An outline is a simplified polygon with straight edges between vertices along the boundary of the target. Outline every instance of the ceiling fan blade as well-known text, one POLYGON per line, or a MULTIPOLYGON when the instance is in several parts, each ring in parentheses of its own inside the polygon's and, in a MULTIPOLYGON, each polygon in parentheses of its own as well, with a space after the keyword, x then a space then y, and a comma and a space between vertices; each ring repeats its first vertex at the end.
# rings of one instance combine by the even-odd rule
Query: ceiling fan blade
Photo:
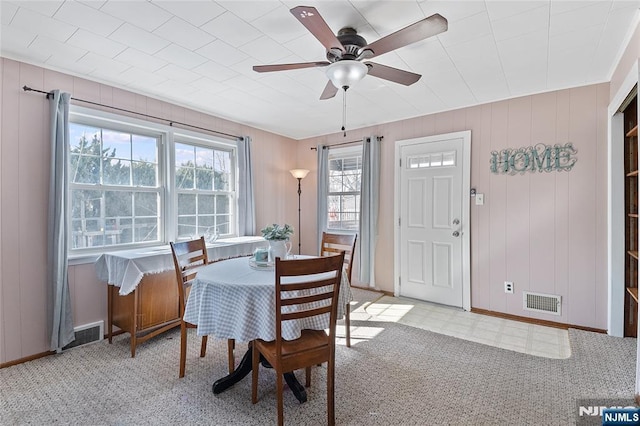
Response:
POLYGON ((316 9, 313 7, 299 6, 289 10, 321 43, 327 50, 338 50, 342 52, 346 51, 344 47, 316 9))
POLYGON ((421 77, 421 75, 395 68, 379 64, 378 63, 365 62, 369 69, 367 74, 380 78, 408 86, 418 81, 421 77))
POLYGON ((288 70, 308 68, 318 67, 322 67, 330 65, 330 63, 326 61, 321 61, 317 62, 298 63, 284 64, 262 65, 253 66, 253 70, 260 73, 265 72, 281 71, 288 70))
POLYGON ((324 100, 332 98, 337 94, 338 90, 332 83, 331 80, 329 80, 323 91, 321 95, 320 100, 324 100))
POLYGON ((360 49, 361 53, 367 50, 372 50, 372 55, 368 55, 367 59, 377 56, 425 39, 441 33, 447 31, 448 27, 448 20, 437 13, 426 18, 382 38, 360 49))

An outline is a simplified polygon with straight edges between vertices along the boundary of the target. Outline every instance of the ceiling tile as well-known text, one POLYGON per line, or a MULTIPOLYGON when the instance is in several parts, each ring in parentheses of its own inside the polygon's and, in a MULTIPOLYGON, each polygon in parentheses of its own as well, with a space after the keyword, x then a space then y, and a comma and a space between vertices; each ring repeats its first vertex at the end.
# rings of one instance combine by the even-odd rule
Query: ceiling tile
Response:
POLYGON ((113 74, 119 74, 129 68, 130 66, 115 60, 94 54, 90 52, 77 61, 77 62, 87 67, 91 67, 95 69, 94 74, 102 70, 100 75, 105 75, 110 76, 113 74))
POLYGON ((254 58, 260 63, 267 64, 275 63, 292 54, 289 50, 268 37, 264 36, 241 47, 240 48, 241 51, 254 58))
POLYGON ((392 2, 378 1, 374 2, 368 1, 352 1, 350 2, 362 15, 373 28, 378 35, 385 36, 423 19, 426 17, 420 7, 416 2, 402 1, 392 2))
POLYGON ((20 53, 20 51, 26 49, 35 39, 38 33, 21 28, 22 27, 9 26, 2 24, 0 27, 0 52, 3 56, 8 52, 20 53))
POLYGON ((99 9, 109 0, 77 0, 78 2, 86 5, 95 9, 99 9))
POLYGON ((170 19, 173 16, 165 10, 150 2, 144 1, 109 1, 104 4, 100 10, 142 29, 150 32, 155 30, 170 19))
POLYGON ((166 65, 167 65, 167 61, 132 48, 129 48, 113 58, 120 62, 131 65, 133 67, 149 72, 153 72, 166 65))
POLYGON ((447 31, 437 36, 444 46, 446 47, 476 39, 477 37, 484 36, 488 34, 492 34, 492 28, 486 12, 483 12, 460 20, 455 23, 450 23, 447 31))
POLYGON ((185 69, 174 64, 169 64, 154 72, 160 75, 165 77, 168 79, 182 83, 190 83, 196 81, 202 77, 198 74, 185 69))
POLYGON ((288 7, 281 6, 253 21, 252 25, 266 35, 272 38, 277 42, 282 44, 302 36, 308 33, 305 27, 290 13, 288 7))
POLYGON ((20 8, 15 15, 10 25, 20 28, 31 29, 35 30, 39 34, 49 37, 62 42, 66 41, 76 30, 76 27, 60 21, 48 17, 39 13, 33 12, 24 8, 20 8))
POLYGON ((88 52, 86 50, 65 44, 55 40, 42 36, 38 36, 27 48, 33 51, 41 52, 42 56, 48 53, 52 56, 57 57, 58 60, 62 62, 75 62, 88 52))
POLYGON ((486 2, 474 0, 469 1, 459 0, 454 1, 448 0, 427 0, 419 2, 419 4, 425 16, 430 16, 437 13, 445 17, 450 24, 480 13, 486 12, 486 2))
POLYGON ((175 64, 185 69, 190 70, 206 62, 208 60, 200 55, 175 44, 170 44, 170 45, 156 53, 154 56, 175 64))
POLYGON ((245 21, 250 22, 268 13, 281 5, 280 1, 268 1, 264 0, 260 1, 248 1, 219 1, 218 4, 245 21))
POLYGON ((217 81, 213 79, 205 77, 201 77, 201 78, 193 82, 192 85, 208 92, 213 93, 218 93, 228 89, 228 86, 217 81))
POLYGON ((55 19, 66 22, 77 27, 82 28, 90 32, 103 36, 107 36, 117 29, 124 22, 119 19, 78 2, 65 2, 54 15, 55 19))
POLYGON ((192 71, 217 82, 222 82, 238 75, 238 73, 234 70, 211 61, 206 61, 206 62, 192 69, 192 71))
POLYGON ((284 44, 287 49, 301 58, 306 62, 326 61, 326 50, 311 33, 307 33, 307 34, 292 40, 284 44))
POLYGON ((232 46, 237 47, 244 45, 260 37, 262 33, 249 24, 243 21, 230 12, 226 12, 221 15, 201 26, 203 30, 222 40, 226 43, 232 46))
POLYGON ((605 25, 596 25, 579 31, 565 32, 561 34, 553 35, 550 38, 550 48, 549 50, 551 55, 565 51, 586 49, 590 52, 594 52, 600 40, 604 26, 605 25))
POLYGON ((215 40, 215 38, 208 33, 179 18, 174 17, 152 32, 153 33, 187 49, 191 50, 195 50, 215 40))
POLYGON ((151 2, 157 6, 162 8, 169 12, 198 27, 213 19, 226 11, 226 10, 215 2, 198 0, 194 1, 186 0, 171 1, 165 0, 155 0, 151 2))
POLYGON ((249 56, 227 44, 221 40, 217 40, 197 50, 197 53, 215 62, 226 66, 230 66, 247 58, 249 56))
MULTIPOLYGON (((20 8, 24 8, 38 13, 50 17, 52 17, 64 2, 64 1, 57 0, 35 1, 30 0, 28 1, 18 1, 14 2, 15 5, 19 5, 20 8)), ((3 0, 0 2, 2 5, 2 13, 4 13, 4 3, 10 3, 4 0, 3 0)))
POLYGON ((610 2, 597 2, 591 3, 587 6, 576 9, 569 13, 565 12, 556 14, 553 13, 553 2, 552 5, 552 13, 550 19, 550 36, 574 31, 599 24, 605 24, 610 7, 610 2))
POLYGON ((155 72, 150 72, 139 68, 131 67, 120 74, 119 77, 127 86, 136 87, 142 85, 149 85, 153 86, 161 83, 168 79, 155 72))
POLYGON ((536 0, 532 1, 524 0, 518 1, 489 1, 485 3, 488 14, 491 21, 495 21, 519 15, 542 7, 546 7, 548 13, 550 5, 550 0, 536 0))
POLYGON ((149 54, 153 54, 157 52, 170 44, 170 42, 151 33, 147 32, 128 23, 125 23, 112 34, 108 37, 113 40, 135 48, 149 54))
POLYGON ((14 16, 18 10, 18 6, 12 3, 4 1, 6 2, 0 2, 0 24, 5 25, 9 25, 14 16))
MULTIPOLYGON (((338 132, 342 119, 342 93, 326 102, 318 99, 327 81, 323 67, 272 73, 256 73, 251 69, 256 64, 324 61, 326 53, 322 45, 288 10, 301 4, 298 0, 204 1, 147 0, 52 1, 0 0, 0 55, 106 84, 296 138, 338 132), (115 25, 120 25, 106 37, 102 37, 115 25), (76 60, 84 49, 90 52, 76 60), (212 35, 201 26, 218 33, 212 35), (77 26, 59 20, 73 21, 77 26)), ((638 18, 640 1, 610 0, 595 2, 587 0, 458 1, 438 0, 387 1, 309 0, 304 3, 316 8, 334 33, 349 25, 369 42, 436 12, 448 19, 449 31, 375 58, 375 62, 421 74, 421 80, 408 87, 370 76, 348 91, 347 129, 468 106, 483 102, 609 80, 612 71, 638 18)))
POLYGON ((80 29, 71 36, 67 42, 69 45, 92 51, 103 56, 113 58, 128 48, 127 46, 121 43, 116 42, 105 37, 100 36, 82 29, 80 29))
POLYGON ((532 10, 505 18, 492 21, 491 23, 495 40, 499 41, 511 38, 516 37, 543 29, 547 30, 549 26, 549 7, 546 5, 532 10))

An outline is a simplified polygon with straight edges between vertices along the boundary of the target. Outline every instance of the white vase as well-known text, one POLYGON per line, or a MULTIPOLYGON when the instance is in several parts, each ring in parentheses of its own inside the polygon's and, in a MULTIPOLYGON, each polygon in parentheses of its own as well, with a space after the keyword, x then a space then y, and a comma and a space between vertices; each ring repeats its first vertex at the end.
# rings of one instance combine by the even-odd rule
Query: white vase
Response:
POLYGON ((269 261, 273 263, 278 256, 281 260, 285 260, 289 255, 292 245, 290 241, 286 240, 269 240, 269 261))

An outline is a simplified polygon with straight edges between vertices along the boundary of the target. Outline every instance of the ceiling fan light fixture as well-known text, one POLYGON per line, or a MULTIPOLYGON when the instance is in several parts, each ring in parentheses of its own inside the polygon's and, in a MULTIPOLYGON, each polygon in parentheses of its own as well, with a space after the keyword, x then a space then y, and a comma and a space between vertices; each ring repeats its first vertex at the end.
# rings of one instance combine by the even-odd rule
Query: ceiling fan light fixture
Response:
POLYGON ((368 73, 368 68, 364 63, 354 60, 342 60, 333 63, 326 68, 326 74, 336 88, 350 87, 362 79, 368 73))

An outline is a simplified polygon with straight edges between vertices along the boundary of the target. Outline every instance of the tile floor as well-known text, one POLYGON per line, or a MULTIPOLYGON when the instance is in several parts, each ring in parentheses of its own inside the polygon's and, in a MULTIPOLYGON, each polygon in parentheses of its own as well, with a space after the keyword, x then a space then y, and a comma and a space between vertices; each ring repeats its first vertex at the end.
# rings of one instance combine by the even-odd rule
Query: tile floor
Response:
MULTIPOLYGON (((395 322, 480 343, 537 356, 562 359, 570 357, 571 353, 567 330, 548 327, 468 312, 456 308, 405 298, 384 296, 374 302, 365 304, 354 310, 351 315, 352 320, 382 322, 386 321, 395 322)), ((368 332, 364 327, 356 327, 352 324, 352 343, 360 335, 365 339, 368 332)))

